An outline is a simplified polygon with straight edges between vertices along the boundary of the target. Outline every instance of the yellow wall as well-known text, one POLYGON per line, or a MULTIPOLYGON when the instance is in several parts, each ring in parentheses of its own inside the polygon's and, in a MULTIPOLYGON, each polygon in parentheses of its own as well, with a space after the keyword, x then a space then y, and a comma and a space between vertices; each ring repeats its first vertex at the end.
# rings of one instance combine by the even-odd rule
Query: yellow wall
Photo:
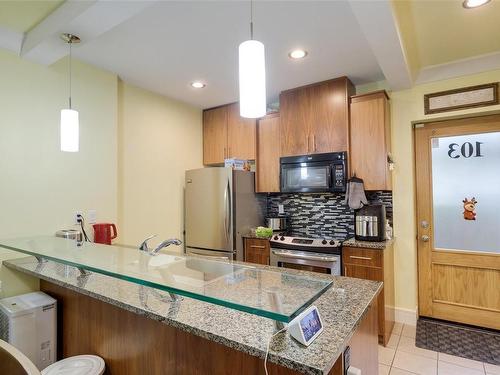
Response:
MULTIPOLYGON (((394 231, 397 238, 395 248, 396 307, 415 311, 417 304, 417 278, 415 205, 413 135, 411 122, 421 120, 496 110, 500 110, 500 105, 429 115, 424 115, 423 94, 486 83, 500 81, 500 70, 496 70, 479 74, 415 86, 414 88, 390 93, 392 117, 392 148, 396 166, 393 177, 394 231)), ((357 87, 359 93, 387 87, 383 81, 357 87)))
MULTIPOLYGON (((63 60, 49 67, 33 64, 5 51, 0 51, 0 238, 40 234, 52 235, 56 230, 71 226, 75 210, 96 209, 98 220, 117 221, 117 138, 117 79, 115 75, 76 61, 73 67, 73 106, 80 113, 80 153, 64 153, 60 151, 59 138, 60 109, 67 107, 68 86, 67 59, 63 60)), ((34 282, 26 284, 24 279, 17 279, 2 267, 0 275, 6 295, 22 292, 36 286, 34 282)), ((0 250, 0 260, 15 257, 15 253, 0 250)))
POLYGON ((124 83, 120 81, 118 86, 119 100, 119 129, 118 133, 119 145, 119 228, 123 234, 119 236, 118 242, 124 244, 137 245, 146 237, 152 234, 158 234, 157 238, 151 241, 152 245, 166 238, 175 237, 182 239, 183 221, 183 191, 185 170, 202 167, 202 110, 124 83))

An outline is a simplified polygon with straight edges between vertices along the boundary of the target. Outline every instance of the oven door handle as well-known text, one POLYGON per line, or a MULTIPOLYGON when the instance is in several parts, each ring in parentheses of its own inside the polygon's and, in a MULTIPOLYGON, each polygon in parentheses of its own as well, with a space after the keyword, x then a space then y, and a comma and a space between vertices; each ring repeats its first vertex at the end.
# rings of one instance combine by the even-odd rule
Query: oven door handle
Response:
POLYGON ((304 255, 300 254, 296 254, 288 252, 279 251, 273 250, 273 254, 285 258, 302 259, 307 260, 311 260, 323 262, 337 262, 338 258, 339 257, 324 256, 304 255))

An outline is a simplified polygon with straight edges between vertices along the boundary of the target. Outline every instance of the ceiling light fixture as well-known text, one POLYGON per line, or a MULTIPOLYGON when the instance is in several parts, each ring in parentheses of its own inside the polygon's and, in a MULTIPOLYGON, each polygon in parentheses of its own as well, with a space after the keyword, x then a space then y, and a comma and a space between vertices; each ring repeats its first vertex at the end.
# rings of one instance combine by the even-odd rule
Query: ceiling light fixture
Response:
POLYGON ((250 1, 250 40, 243 42, 239 45, 239 80, 240 116, 247 118, 258 118, 266 115, 266 88, 265 65, 265 49, 263 43, 253 39, 253 1, 250 1))
POLYGON ((492 0, 465 0, 462 5, 463 5, 464 8, 469 9, 476 8, 486 4, 490 2, 492 0))
POLYGON ((307 51, 301 49, 297 49, 292 51, 287 55, 292 59, 301 59, 307 56, 307 51))
POLYGON ((207 85, 202 82, 199 81, 195 81, 191 83, 191 85, 193 88, 200 89, 205 87, 207 85))
POLYGON ((69 46, 69 109, 61 109, 60 132, 60 145, 61 151, 68 152, 79 152, 79 115, 77 111, 72 109, 71 95, 72 83, 72 45, 80 42, 80 37, 71 34, 65 33, 61 35, 61 39, 65 41, 69 46))

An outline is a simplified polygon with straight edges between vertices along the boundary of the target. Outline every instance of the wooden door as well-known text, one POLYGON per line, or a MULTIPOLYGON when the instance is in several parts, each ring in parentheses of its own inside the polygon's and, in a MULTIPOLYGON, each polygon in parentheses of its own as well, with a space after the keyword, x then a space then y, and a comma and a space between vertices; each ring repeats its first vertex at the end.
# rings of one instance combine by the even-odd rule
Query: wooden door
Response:
POLYGON ((256 119, 241 118, 239 110, 239 103, 234 103, 227 106, 228 114, 228 125, 227 130, 228 138, 227 136, 228 157, 247 160, 255 160, 256 156, 256 119))
POLYGON ((307 89, 311 98, 312 109, 311 113, 310 148, 310 153, 317 153, 340 152, 348 150, 349 132, 349 95, 354 93, 354 89, 350 81, 347 78, 343 77, 338 79, 328 81, 312 86, 307 89))
POLYGON ((310 135, 311 121, 310 114, 311 112, 312 98, 309 91, 302 89, 296 89, 287 91, 281 93, 280 98, 280 127, 281 137, 280 141, 281 147, 281 156, 307 155, 310 151, 310 135))
POLYGON ((212 109, 205 110, 203 113, 203 157, 204 165, 218 164, 222 164, 227 156, 227 125, 228 115, 226 106, 223 106, 212 109))
POLYGON ((500 166, 500 115, 496 115, 438 122, 416 125, 415 136, 416 179, 417 195, 419 309, 420 315, 496 329, 500 329, 500 166))
POLYGON ((350 108, 351 116, 350 139, 350 172, 363 179, 365 190, 391 190, 391 172, 389 171, 388 156, 390 153, 390 139, 389 100, 384 90, 370 94, 351 97, 351 104, 350 108))
POLYGON ((265 117, 259 120, 257 128, 257 147, 256 170, 256 192, 280 192, 280 186, 280 118, 279 114, 273 114, 265 117))

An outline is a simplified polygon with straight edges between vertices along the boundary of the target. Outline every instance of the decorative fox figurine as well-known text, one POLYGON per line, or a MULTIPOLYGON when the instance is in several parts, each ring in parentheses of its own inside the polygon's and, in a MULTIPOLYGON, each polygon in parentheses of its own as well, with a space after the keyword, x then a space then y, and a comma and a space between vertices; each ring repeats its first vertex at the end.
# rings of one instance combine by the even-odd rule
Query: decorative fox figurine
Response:
POLYGON ((476 220, 475 206, 477 202, 474 196, 470 201, 466 197, 463 201, 463 205, 464 209, 463 215, 465 220, 476 220))

